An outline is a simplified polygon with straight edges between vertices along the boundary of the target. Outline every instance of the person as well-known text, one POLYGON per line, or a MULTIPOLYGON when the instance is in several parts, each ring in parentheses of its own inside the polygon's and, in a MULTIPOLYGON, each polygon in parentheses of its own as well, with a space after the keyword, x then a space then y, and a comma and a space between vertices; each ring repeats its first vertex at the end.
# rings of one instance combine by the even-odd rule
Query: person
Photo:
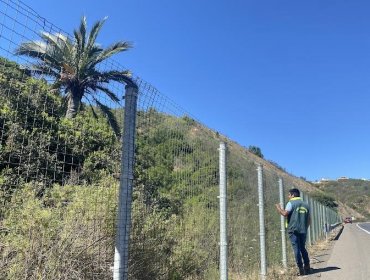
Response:
POLYGON ((292 245, 297 266, 298 266, 298 275, 305 275, 309 274, 311 270, 309 256, 305 246, 308 228, 311 222, 310 215, 310 209, 308 204, 301 199, 300 195, 300 191, 295 188, 289 190, 288 196, 289 200, 284 210, 279 203, 275 205, 277 209, 278 213, 287 218, 287 229, 290 241, 292 245))

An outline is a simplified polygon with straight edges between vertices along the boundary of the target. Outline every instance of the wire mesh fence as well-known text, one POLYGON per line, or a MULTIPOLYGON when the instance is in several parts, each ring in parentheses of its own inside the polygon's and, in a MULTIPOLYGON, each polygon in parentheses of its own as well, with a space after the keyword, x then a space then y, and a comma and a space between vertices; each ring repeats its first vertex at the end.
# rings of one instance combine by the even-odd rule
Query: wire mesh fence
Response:
MULTIPOLYGON (((112 275, 111 267, 113 262, 116 219, 117 197, 121 143, 107 118, 110 113, 117 119, 117 123, 122 123, 124 85, 117 82, 107 84, 108 88, 120 98, 116 99, 93 93, 89 96, 83 97, 79 114, 74 118, 65 118, 68 103, 65 89, 56 89, 53 85, 56 81, 53 77, 52 72, 41 74, 35 70, 34 66, 49 58, 21 55, 16 52, 24 42, 41 41, 40 35, 44 32, 62 37, 71 37, 20 1, 0 1, 0 177, 0 213, 1 259, 0 263, 1 279, 110 279, 112 275), (96 110, 99 104, 111 108, 110 112, 96 110)), ((111 69, 110 62, 97 65, 97 71, 103 72, 111 69)))
MULTIPOLYGON (((57 72, 34 71, 36 64, 52 58, 22 55, 17 51, 24 42, 39 41, 41 32, 55 35, 58 42, 76 43, 76 39, 52 24, 21 1, 13 0, 0 0, 0 263, 1 279, 112 279, 115 262, 115 251, 119 213, 120 177, 122 182, 121 156, 124 115, 128 109, 124 102, 125 83, 113 80, 104 84, 105 91, 98 87, 83 96, 76 116, 70 119, 67 115, 70 94, 67 87, 55 87, 57 74, 64 79, 73 71, 63 64, 57 72)), ((260 267, 264 265, 260 257, 260 233, 257 166, 263 162, 263 193, 267 268, 282 265, 281 220, 274 207, 279 201, 279 178, 283 178, 285 188, 292 186, 305 190, 306 186, 301 180, 291 177, 278 168, 254 156, 232 141, 201 124, 152 86, 138 77, 131 78, 138 88, 137 108, 134 120, 135 132, 133 177, 125 179, 133 180, 130 241, 128 265, 128 279, 220 279, 219 246, 220 239, 219 210, 219 145, 221 141, 227 143, 228 266, 231 279, 247 279, 253 275, 258 276, 260 267)), ((310 232, 311 244, 324 237, 323 224, 335 224, 338 216, 334 211, 326 210, 306 194, 305 198, 313 208, 313 226, 310 232)), ((121 65, 111 59, 96 64, 97 72, 126 71, 121 65)), ((287 253, 292 263, 292 255, 287 253)))
POLYGON ((218 221, 218 141, 214 136, 214 132, 205 128, 189 117, 180 109, 176 107, 151 87, 145 85, 139 87, 138 117, 137 128, 137 146, 133 214, 133 227, 129 273, 133 279, 177 279, 202 279, 217 272, 217 263, 218 221))

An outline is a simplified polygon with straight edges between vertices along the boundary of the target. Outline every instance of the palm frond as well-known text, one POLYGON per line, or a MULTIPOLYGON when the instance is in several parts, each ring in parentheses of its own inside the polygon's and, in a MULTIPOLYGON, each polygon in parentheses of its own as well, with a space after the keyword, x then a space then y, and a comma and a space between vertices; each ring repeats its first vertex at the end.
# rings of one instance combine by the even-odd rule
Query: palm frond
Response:
POLYGON ((93 47, 96 45, 96 39, 99 33, 99 32, 104 24, 107 18, 108 17, 106 17, 101 20, 96 22, 93 26, 89 35, 89 36, 86 48, 88 51, 93 47))
POLYGON ((46 32, 41 32, 41 38, 50 45, 57 51, 63 52, 66 48, 70 49, 71 45, 72 45, 68 38, 62 34, 60 33, 53 34, 46 32))
POLYGON ((55 52, 50 49, 52 48, 45 43, 45 42, 36 41, 33 41, 29 42, 25 42, 21 44, 19 48, 14 51, 18 55, 25 55, 43 62, 57 69, 60 65, 60 61, 59 57, 55 52))
POLYGON ((105 87, 97 85, 96 86, 95 88, 103 92, 113 101, 117 103, 119 103, 120 100, 116 94, 109 89, 105 87))
POLYGON ((128 70, 120 71, 114 70, 110 70, 112 71, 107 71, 103 72, 95 71, 94 73, 90 73, 89 78, 97 81, 100 83, 106 83, 112 80, 114 81, 127 83, 131 81, 131 72, 128 70))
POLYGON ((58 79, 60 75, 60 73, 61 72, 57 71, 49 66, 44 64, 45 63, 34 63, 31 68, 31 72, 38 74, 44 75, 52 77, 56 79, 58 79))
POLYGON ((30 57, 35 58, 41 59, 45 54, 47 45, 43 42, 39 41, 31 41, 29 42, 24 42, 15 50, 15 54, 18 55, 26 55, 30 57))
POLYGON ((132 48, 132 44, 130 42, 120 41, 122 42, 117 42, 107 48, 102 51, 96 59, 95 64, 96 65, 99 63, 120 52, 126 51, 131 48, 132 48))
POLYGON ((98 115, 95 110, 91 103, 90 102, 89 106, 94 117, 94 118, 98 119, 98 115))
POLYGON ((98 101, 95 97, 94 100, 98 106, 98 107, 102 112, 105 117, 106 117, 107 121, 112 128, 116 136, 119 137, 121 133, 120 132, 120 128, 118 124, 117 120, 114 114, 111 109, 107 106, 98 101))
MULTIPOLYGON (((97 107, 93 105, 89 97, 86 97, 86 100, 89 105, 90 108, 94 118, 97 119, 100 117, 98 115, 94 108, 97 107)), ((95 103, 95 98, 94 101, 95 103)))
POLYGON ((83 16, 81 20, 80 26, 79 29, 79 33, 81 36, 81 49, 85 49, 86 38, 87 26, 87 21, 85 16, 83 16))
POLYGON ((75 47, 77 51, 76 52, 76 56, 78 59, 81 55, 83 50, 82 47, 83 43, 83 39, 81 33, 79 31, 75 30, 74 33, 74 35, 76 43, 75 47))

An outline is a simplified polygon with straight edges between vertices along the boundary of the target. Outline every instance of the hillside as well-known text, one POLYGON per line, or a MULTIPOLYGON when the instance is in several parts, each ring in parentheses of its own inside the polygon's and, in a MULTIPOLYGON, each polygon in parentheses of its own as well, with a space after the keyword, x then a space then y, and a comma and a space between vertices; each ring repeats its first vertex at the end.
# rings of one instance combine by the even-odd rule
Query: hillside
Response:
MULTIPOLYGON (((7 279, 38 279, 43 276, 52 279, 110 279, 113 262, 116 224, 121 144, 104 117, 94 112, 93 107, 83 104, 77 117, 73 119, 65 119, 65 103, 62 92, 56 92, 45 80, 36 78, 17 64, 0 58, 0 202, 2 206, 0 210, 0 269, 7 279)), ((218 147, 221 140, 227 143, 228 220, 230 274, 237 280, 258 271, 259 251, 257 176, 256 166, 262 163, 263 169, 267 255, 268 265, 279 265, 281 257, 280 217, 273 206, 279 201, 278 179, 282 177, 286 189, 296 187, 309 194, 317 190, 312 184, 286 173, 282 168, 251 153, 240 145, 184 115, 176 116, 160 110, 162 104, 154 104, 152 94, 146 102, 145 92, 141 92, 137 116, 137 125, 130 255, 130 279, 136 280, 157 279, 183 280, 188 279, 218 279, 219 217, 218 185, 219 177, 218 147)), ((121 116, 124 109, 115 107, 114 112, 121 116)))
POLYGON ((343 217, 352 216, 360 220, 370 220, 370 181, 368 181, 357 179, 346 179, 348 180, 331 181, 323 182, 315 184, 318 189, 329 195, 333 197, 338 201, 339 206, 338 208, 343 217))

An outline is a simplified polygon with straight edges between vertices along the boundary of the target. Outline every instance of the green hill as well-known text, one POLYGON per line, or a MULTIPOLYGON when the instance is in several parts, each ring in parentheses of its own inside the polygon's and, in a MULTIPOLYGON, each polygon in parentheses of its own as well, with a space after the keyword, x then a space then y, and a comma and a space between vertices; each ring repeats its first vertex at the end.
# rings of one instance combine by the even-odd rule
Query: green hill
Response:
POLYGON ((370 181, 363 180, 357 179, 341 179, 343 180, 322 182, 316 185, 320 190, 329 195, 335 198, 339 205, 339 211, 343 217, 354 217, 359 220, 370 220, 370 181))

